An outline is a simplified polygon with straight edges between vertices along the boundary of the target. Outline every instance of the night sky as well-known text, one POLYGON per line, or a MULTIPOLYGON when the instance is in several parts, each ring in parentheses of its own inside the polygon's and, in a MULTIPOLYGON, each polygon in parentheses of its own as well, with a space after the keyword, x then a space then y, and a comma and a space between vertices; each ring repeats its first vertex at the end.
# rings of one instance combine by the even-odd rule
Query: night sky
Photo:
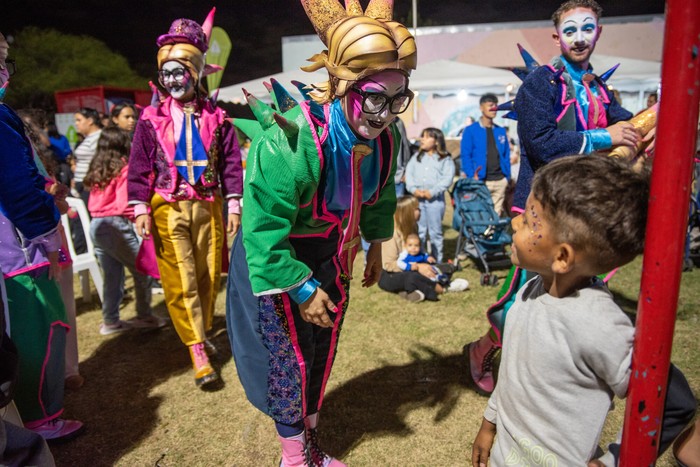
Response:
MULTIPOLYGON (((9 35, 29 25, 45 28, 53 28, 65 33, 94 36, 127 58, 134 69, 144 77, 152 78, 155 74, 156 37, 167 32, 171 21, 184 16, 202 23, 212 5, 217 7, 215 25, 224 28, 230 36, 233 44, 222 86, 281 72, 281 36, 313 34, 313 29, 298 0, 234 0, 222 1, 180 0, 176 1, 128 0, 121 1, 103 0, 61 1, 3 0, 3 11, 0 15, 0 30, 9 35)), ((464 24, 540 20, 547 20, 562 1, 558 0, 418 0, 419 26, 451 24, 464 24)), ((604 16, 663 14, 664 2, 659 0, 599 1, 604 9, 604 16)), ((395 0, 395 19, 408 23, 411 7, 411 0, 395 0)), ((361 0, 364 6, 368 0, 361 0)))

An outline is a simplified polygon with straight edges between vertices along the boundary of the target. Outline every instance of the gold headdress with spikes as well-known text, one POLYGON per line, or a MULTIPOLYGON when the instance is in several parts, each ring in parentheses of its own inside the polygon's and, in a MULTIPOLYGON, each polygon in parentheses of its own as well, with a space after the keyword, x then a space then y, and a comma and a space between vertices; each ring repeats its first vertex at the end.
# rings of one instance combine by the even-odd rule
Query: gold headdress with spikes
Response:
POLYGON ((313 85, 316 89, 309 94, 317 102, 323 103, 344 95, 352 83, 380 71, 393 69, 401 71, 407 75, 416 68, 417 56, 415 40, 405 26, 392 20, 393 0, 371 0, 367 8, 363 13, 359 0, 345 0, 345 10, 337 0, 300 0, 318 35, 328 49, 308 59, 312 63, 301 70, 312 72, 325 67, 329 74, 329 81, 313 85))

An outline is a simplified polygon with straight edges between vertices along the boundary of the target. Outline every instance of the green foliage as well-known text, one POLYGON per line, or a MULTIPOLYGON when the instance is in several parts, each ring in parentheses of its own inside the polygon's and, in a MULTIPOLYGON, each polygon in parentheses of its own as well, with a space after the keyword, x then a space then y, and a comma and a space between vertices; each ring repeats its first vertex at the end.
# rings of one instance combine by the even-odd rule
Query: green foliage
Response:
POLYGON ((147 79, 139 76, 130 67, 125 57, 112 51, 102 42, 90 36, 80 36, 65 34, 52 29, 42 29, 28 26, 16 35, 10 51, 10 57, 16 60, 18 69, 10 84, 7 95, 7 102, 16 108, 27 107, 36 107, 51 109, 55 107, 53 95, 54 91, 90 86, 105 85, 146 89, 147 79))

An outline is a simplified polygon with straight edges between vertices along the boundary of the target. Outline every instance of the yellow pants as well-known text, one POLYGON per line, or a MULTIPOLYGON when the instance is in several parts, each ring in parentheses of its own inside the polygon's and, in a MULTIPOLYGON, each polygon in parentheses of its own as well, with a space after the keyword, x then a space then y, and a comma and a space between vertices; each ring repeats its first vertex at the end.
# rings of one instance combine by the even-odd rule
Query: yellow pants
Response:
POLYGON ((153 233, 158 265, 165 296, 166 304, 174 326, 183 343, 188 346, 202 342, 206 339, 205 332, 211 330, 215 304, 219 286, 222 258, 223 227, 221 198, 217 196, 213 202, 197 200, 186 200, 169 203, 156 193, 151 200, 152 213, 155 226, 153 233))

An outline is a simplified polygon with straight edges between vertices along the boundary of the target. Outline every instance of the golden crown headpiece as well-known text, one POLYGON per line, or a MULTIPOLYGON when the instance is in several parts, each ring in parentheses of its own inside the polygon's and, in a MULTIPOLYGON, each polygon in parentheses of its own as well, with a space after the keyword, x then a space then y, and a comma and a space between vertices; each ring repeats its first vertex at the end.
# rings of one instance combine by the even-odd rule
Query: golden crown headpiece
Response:
POLYGON ((393 69, 401 71, 408 76, 417 65, 417 54, 415 40, 407 28, 400 23, 392 20, 393 0, 371 0, 364 12, 358 0, 346 0, 344 9, 337 0, 300 0, 318 35, 328 49, 308 59, 312 63, 301 70, 312 72, 325 67, 329 74, 329 81, 313 85, 315 89, 309 95, 318 102, 327 102, 346 93, 348 88, 356 81, 380 71, 393 69))

